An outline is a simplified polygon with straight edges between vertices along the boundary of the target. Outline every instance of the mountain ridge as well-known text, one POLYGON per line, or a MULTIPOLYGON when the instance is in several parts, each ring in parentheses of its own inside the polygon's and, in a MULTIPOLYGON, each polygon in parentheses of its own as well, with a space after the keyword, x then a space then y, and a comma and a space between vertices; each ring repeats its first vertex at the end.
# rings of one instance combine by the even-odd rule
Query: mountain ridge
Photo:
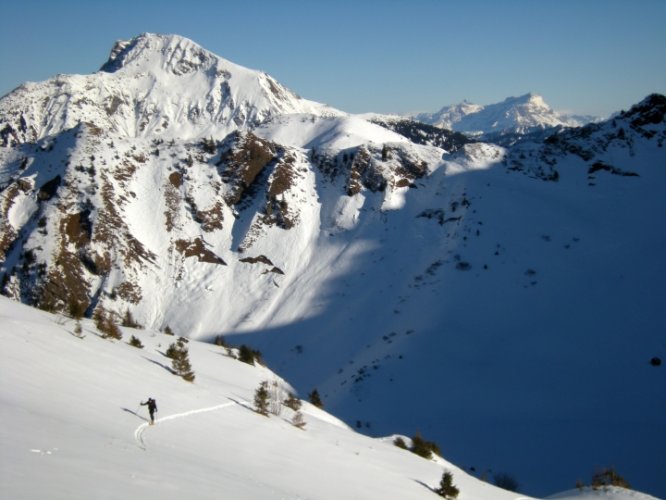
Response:
POLYGON ((509 134, 523 134, 555 127, 578 127, 596 119, 574 115, 567 115, 554 111, 540 95, 531 92, 517 97, 508 97, 501 102, 485 105, 474 104, 467 101, 455 105, 445 106, 435 113, 419 113, 411 116, 416 120, 429 124, 459 132, 463 132, 475 136, 499 136, 509 134))
POLYGON ((116 43, 107 62, 100 71, 91 75, 59 75, 45 82, 21 86, 4 97, 0 111, 13 128, 18 139, 33 141, 62 131, 84 121, 92 121, 105 130, 113 130, 122 135, 131 136, 154 135, 170 139, 173 133, 180 138, 195 138, 213 135, 224 135, 239 128, 250 128, 275 115, 297 112, 336 116, 344 113, 320 104, 300 98, 265 73, 247 69, 212 54, 190 40, 176 35, 143 34, 129 41, 116 43))

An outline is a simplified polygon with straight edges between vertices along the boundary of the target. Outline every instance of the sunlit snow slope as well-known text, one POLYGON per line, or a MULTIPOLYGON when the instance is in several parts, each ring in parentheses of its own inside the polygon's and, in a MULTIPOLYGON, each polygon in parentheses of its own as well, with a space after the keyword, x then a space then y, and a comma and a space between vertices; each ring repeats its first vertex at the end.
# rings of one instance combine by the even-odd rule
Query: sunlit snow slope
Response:
POLYGON ((83 339, 74 335, 74 320, 47 314, 0 297, 0 339, 3 345, 0 392, 1 427, 0 496, 13 500, 42 498, 57 499, 199 499, 221 497, 237 500, 314 498, 321 499, 383 499, 388 498, 431 499, 444 471, 451 471, 464 499, 516 500, 520 496, 481 482, 438 457, 428 461, 393 445, 391 439, 371 439, 353 431, 332 416, 304 402, 305 428, 292 426, 293 411, 285 407, 280 415, 261 416, 253 410, 252 399, 260 381, 277 382, 283 392, 291 387, 265 367, 247 365, 231 356, 225 348, 192 341, 188 343, 189 357, 196 375, 194 383, 187 382, 169 372, 170 362, 163 353, 175 337, 149 331, 124 329, 124 341, 104 340, 88 321, 83 322, 83 339), (156 425, 148 426, 146 409, 138 404, 149 396, 156 398, 158 408, 156 425), (143 349, 130 346, 127 342, 132 334, 142 341, 143 349))

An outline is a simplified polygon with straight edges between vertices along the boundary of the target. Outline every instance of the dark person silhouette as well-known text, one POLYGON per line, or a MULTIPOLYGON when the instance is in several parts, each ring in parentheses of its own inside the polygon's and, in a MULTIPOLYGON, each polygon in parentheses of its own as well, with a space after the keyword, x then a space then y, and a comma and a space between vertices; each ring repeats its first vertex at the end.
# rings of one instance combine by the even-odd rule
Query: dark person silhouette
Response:
POLYGON ((150 424, 153 425, 154 423, 154 413, 158 411, 157 410, 156 401, 152 398, 150 396, 146 402, 143 402, 139 403, 143 406, 148 406, 148 410, 150 415, 150 424))

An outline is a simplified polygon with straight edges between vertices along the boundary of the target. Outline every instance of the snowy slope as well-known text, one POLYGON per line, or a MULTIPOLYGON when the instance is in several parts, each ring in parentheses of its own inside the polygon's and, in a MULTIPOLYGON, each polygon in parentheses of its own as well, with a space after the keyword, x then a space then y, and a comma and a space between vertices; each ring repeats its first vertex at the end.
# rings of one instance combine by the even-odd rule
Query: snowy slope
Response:
POLYGON ((404 137, 372 123, 362 118, 352 116, 344 117, 321 117, 310 114, 290 114, 278 117, 256 128, 254 132, 264 138, 285 145, 308 149, 321 148, 338 150, 351 148, 368 143, 405 143, 409 141, 404 137))
POLYGON ((648 500, 650 496, 634 491, 630 491, 621 487, 611 486, 607 486, 602 488, 594 489, 590 487, 584 487, 579 489, 566 491, 549 497, 549 499, 566 500, 619 500, 623 499, 648 500))
POLYGON ((564 115, 556 112, 549 106, 541 96, 531 93, 516 97, 509 97, 502 102, 486 105, 475 104, 466 101, 456 105, 446 106, 434 113, 422 113, 414 115, 415 119, 425 123, 473 135, 483 135, 515 133, 522 134, 545 128, 580 126, 592 121, 592 117, 580 117, 564 115))
POLYGON ((597 467, 612 464, 650 491, 659 492, 665 463, 659 450, 666 444, 663 370, 649 365, 652 356, 664 357, 664 289, 659 278, 666 275, 662 257, 666 242, 659 220, 664 216, 663 123, 648 127, 660 132, 650 140, 635 131, 630 118, 563 137, 561 145, 525 144, 514 152, 487 145, 470 145, 409 191, 401 211, 379 211, 382 195, 366 193, 362 215, 345 234, 328 224, 317 242, 317 257, 298 279, 302 284, 283 299, 269 325, 255 326, 250 337, 300 389, 317 385, 341 417, 371 433, 387 433, 386 415, 405 432, 419 429, 456 455, 458 463, 477 469, 509 470, 542 493, 567 486, 555 477, 585 478, 597 467), (396 390, 407 404, 395 405, 396 390), (594 167, 598 163, 615 166, 617 170, 594 167), (622 129, 634 139, 620 140, 622 129))
POLYGON ((613 464, 638 488, 662 496, 665 436, 664 371, 649 364, 651 357, 664 357, 664 232, 659 230, 664 215, 664 97, 659 95, 613 121, 558 134, 545 142, 523 142, 512 148, 460 141, 451 149, 411 142, 387 129, 286 96, 277 103, 262 93, 261 74, 244 72, 176 37, 144 36, 115 50, 104 72, 84 77, 62 77, 18 91, 0 102, 0 246, 3 295, 47 309, 87 314, 105 310, 121 322, 128 311, 144 326, 208 341, 220 333, 257 347, 302 393, 318 386, 328 407, 350 424, 374 436, 418 431, 439 443, 447 456, 466 469, 515 473, 527 493, 542 495, 565 489, 600 466, 613 464), (71 82, 82 80, 100 89, 111 79, 134 96, 156 97, 155 109, 118 105, 111 114, 85 101, 86 87, 71 82), (250 75, 245 100, 208 108, 223 77, 234 95, 233 75, 250 75), (182 111, 185 102, 199 102, 200 120, 182 111), (184 92, 179 79, 196 89, 199 81, 206 92, 184 92), (169 115, 169 127, 163 128, 154 120, 169 115), (224 66, 232 77, 212 70, 224 66), (68 92, 58 94, 58 80, 68 92))
POLYGON ((197 378, 191 384, 168 372, 169 360, 162 354, 175 337, 149 331, 124 329, 124 341, 103 340, 90 322, 83 321, 83 339, 73 335, 74 320, 45 314, 0 297, 0 335, 3 347, 0 393, 2 459, 0 463, 0 484, 3 498, 22 499, 157 498, 170 499, 223 497, 237 499, 301 498, 336 499, 432 498, 444 470, 452 471, 462 499, 516 499, 520 496, 479 481, 438 457, 427 460, 394 446, 391 439, 371 439, 353 431, 332 416, 304 402, 305 428, 291 426, 292 410, 283 407, 281 415, 262 416, 253 411, 253 395, 261 380, 276 381, 286 391, 289 385, 264 367, 247 365, 231 357, 225 348, 192 341, 188 343, 189 356, 197 378), (138 405, 150 395, 158 401, 156 426, 148 426, 146 408, 138 405), (143 342, 143 350, 130 346, 127 341, 132 334, 143 342))

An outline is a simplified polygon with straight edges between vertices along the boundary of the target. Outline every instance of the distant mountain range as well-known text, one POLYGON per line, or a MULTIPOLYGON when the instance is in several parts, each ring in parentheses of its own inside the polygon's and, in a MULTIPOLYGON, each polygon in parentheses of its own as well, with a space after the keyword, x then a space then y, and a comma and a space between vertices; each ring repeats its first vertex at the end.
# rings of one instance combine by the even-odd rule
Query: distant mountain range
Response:
POLYGON ((47 310, 89 317, 107 315, 118 321, 209 341, 222 334, 232 343, 252 345, 303 394, 317 387, 330 411, 370 434, 416 433, 439 442, 445 457, 470 471, 502 470, 516 475, 527 493, 539 495, 566 489, 601 464, 615 465, 638 489, 663 496, 663 453, 666 424, 662 370, 648 360, 666 357, 665 330, 666 233, 660 229, 666 209, 665 96, 654 94, 612 119, 574 128, 534 94, 483 107, 469 104, 430 116, 431 126, 413 119, 355 116, 300 97, 266 74, 238 66, 177 35, 145 34, 116 44, 100 71, 89 75, 59 75, 44 82, 25 84, 0 99, 0 290, 6 297, 47 310), (478 141, 472 133, 506 133, 514 134, 508 146, 478 141), (454 123, 459 132, 439 128, 454 123))
POLYGON ((499 103, 486 105, 475 104, 465 101, 459 104, 444 107, 435 113, 421 113, 413 115, 412 118, 427 124, 475 136, 499 136, 509 134, 523 134, 555 127, 578 127, 591 122, 600 121, 598 117, 564 114, 554 111, 541 96, 531 93, 516 97, 510 97, 499 103))

